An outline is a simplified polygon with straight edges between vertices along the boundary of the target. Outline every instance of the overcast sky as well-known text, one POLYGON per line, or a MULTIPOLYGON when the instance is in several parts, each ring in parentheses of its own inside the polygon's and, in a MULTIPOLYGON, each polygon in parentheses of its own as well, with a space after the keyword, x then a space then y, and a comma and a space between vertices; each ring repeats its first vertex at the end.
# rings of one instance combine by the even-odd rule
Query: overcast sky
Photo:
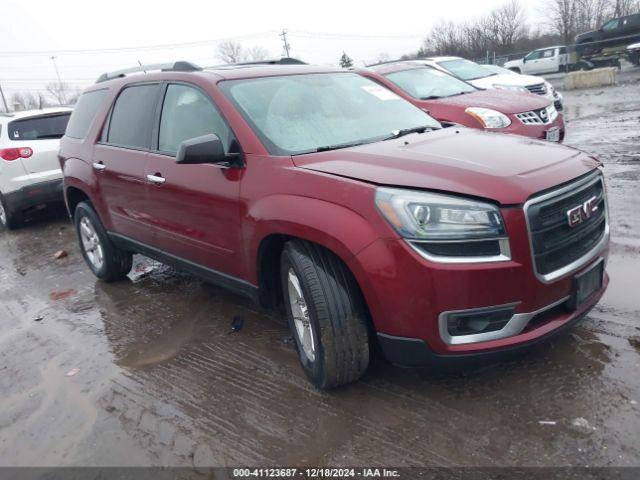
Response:
MULTIPOLYGON (((98 3, 85 0, 3 0, 0 33, 0 82, 7 96, 18 90, 43 91, 45 84, 57 78, 51 58, 53 54, 63 81, 78 87, 89 85, 101 72, 136 66, 138 59, 144 63, 165 62, 180 59, 193 61, 201 65, 221 63, 216 57, 216 46, 220 40, 231 39, 242 43, 244 47, 263 46, 275 57, 282 54, 282 41, 278 34, 284 27, 288 30, 291 55, 311 63, 336 64, 343 50, 359 64, 374 61, 382 51, 392 58, 417 50, 430 27, 438 21, 471 18, 481 15, 488 9, 502 4, 506 0, 460 0, 384 2, 336 0, 306 1, 213 1, 180 0, 173 2, 130 0, 113 0, 98 3), (174 45, 170 47, 155 48, 159 45, 174 45), (102 52, 86 51, 108 49, 102 52)), ((534 24, 539 21, 541 0, 521 0, 534 24)))

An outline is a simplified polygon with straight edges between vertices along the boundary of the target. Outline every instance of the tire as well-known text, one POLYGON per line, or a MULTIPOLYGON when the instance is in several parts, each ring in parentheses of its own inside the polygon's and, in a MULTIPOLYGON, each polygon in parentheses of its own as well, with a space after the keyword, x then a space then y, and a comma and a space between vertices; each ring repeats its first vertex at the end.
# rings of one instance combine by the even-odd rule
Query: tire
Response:
POLYGON ((13 211, 10 207, 6 202, 3 196, 0 193, 0 226, 8 230, 12 230, 17 228, 23 224, 23 218, 20 212, 13 211))
POLYGON ((106 282, 112 282, 124 279, 132 267, 132 254, 117 247, 109 238, 97 214, 89 202, 82 202, 77 205, 74 214, 74 220, 80 248, 85 261, 95 275, 100 279, 106 282))
POLYGON ((281 279, 288 322, 295 341, 301 364, 307 377, 318 389, 327 389, 354 382, 362 376, 368 367, 371 351, 365 304, 356 281, 344 263, 328 250, 309 242, 296 240, 286 243, 281 256, 281 279), (297 278, 299 289, 295 289, 295 280, 291 278, 291 273, 297 278), (301 292, 303 308, 296 297, 301 292), (311 345, 312 355, 309 354, 309 338, 314 341, 311 345), (294 318, 294 308, 297 313, 298 322, 294 318), (306 332, 307 342, 303 341, 306 332))

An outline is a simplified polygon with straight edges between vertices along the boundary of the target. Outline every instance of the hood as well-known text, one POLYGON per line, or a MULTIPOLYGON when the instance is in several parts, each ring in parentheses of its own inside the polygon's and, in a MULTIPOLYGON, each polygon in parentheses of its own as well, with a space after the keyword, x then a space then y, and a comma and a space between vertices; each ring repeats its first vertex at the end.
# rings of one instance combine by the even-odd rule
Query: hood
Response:
POLYGON ((597 30, 594 30, 585 32, 579 34, 574 37, 574 43, 578 43, 586 38, 598 33, 600 32, 597 30))
POLYGON ((486 89, 493 88, 493 84, 513 85, 523 87, 544 83, 545 79, 529 75, 498 74, 482 78, 481 79, 471 80, 470 83, 477 87, 486 89))
POLYGON ((524 93, 505 90, 489 89, 466 94, 431 100, 420 101, 420 106, 424 106, 428 110, 431 105, 459 107, 462 111, 469 107, 479 107, 493 109, 502 113, 511 114, 544 108, 550 104, 549 100, 543 97, 529 93, 524 93))
POLYGON ((380 185, 425 189, 462 194, 491 199, 502 204, 522 204, 533 194, 571 180, 596 168, 600 163, 578 150, 561 145, 509 134, 491 133, 475 129, 451 127, 436 131, 414 134, 392 140, 332 151, 294 156, 293 161, 297 167, 361 180, 380 185))

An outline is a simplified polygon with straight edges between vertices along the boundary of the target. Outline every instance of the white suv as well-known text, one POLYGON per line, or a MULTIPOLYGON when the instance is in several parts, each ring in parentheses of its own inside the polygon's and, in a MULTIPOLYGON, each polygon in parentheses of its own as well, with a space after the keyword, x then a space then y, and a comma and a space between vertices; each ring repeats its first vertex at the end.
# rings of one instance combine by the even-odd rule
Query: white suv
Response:
POLYGON ((543 96, 553 102, 558 111, 563 110, 562 98, 559 93, 553 88, 551 84, 542 78, 528 75, 504 74, 498 73, 474 62, 458 57, 446 57, 433 57, 417 60, 433 67, 451 74, 481 89, 503 89, 527 92, 543 96))
POLYGON ((59 147, 59 140, 64 134, 71 112, 71 108, 60 107, 11 113, 0 113, 0 224, 9 229, 17 227, 21 223, 23 213, 28 209, 42 204, 63 201, 62 190, 62 176, 57 154, 59 147))

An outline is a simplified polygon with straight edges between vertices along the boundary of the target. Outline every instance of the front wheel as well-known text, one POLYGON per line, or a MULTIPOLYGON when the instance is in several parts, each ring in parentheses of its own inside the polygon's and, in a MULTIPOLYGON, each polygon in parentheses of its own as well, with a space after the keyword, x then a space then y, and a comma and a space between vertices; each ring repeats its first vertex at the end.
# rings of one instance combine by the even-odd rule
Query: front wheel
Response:
POLYGON ((294 337, 301 364, 306 375, 317 388, 326 389, 354 382, 362 376, 368 367, 370 356, 370 342, 366 319, 367 315, 364 301, 354 278, 344 263, 328 250, 309 242, 301 241, 291 241, 286 244, 281 257, 281 279, 289 325, 294 337))
POLYGON ((74 220, 82 254, 86 262, 94 274, 99 278, 107 282, 111 282, 123 279, 128 274, 132 267, 132 254, 117 247, 109 238, 96 212, 88 202, 80 202, 75 210, 74 220))

